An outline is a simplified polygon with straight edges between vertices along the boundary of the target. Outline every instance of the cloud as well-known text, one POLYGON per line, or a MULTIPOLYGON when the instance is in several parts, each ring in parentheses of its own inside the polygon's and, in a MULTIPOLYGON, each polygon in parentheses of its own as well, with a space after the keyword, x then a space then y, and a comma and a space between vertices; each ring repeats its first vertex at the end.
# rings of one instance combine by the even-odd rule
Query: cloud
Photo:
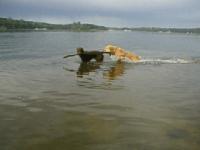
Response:
POLYGON ((48 8, 55 9, 53 8, 68 9, 77 9, 84 10, 88 9, 91 10, 98 9, 110 11, 112 10, 119 11, 129 11, 143 9, 154 9, 158 8, 160 9, 168 7, 173 7, 180 6, 186 4, 188 4, 189 0, 106 0, 108 1, 102 0, 54 0, 0 0, 3 2, 1 3, 6 3, 12 5, 20 5, 36 7, 48 8))
POLYGON ((59 23, 68 23, 72 21, 82 21, 92 23, 97 23, 102 25, 117 26, 132 26, 136 25, 141 26, 168 26, 185 25, 189 26, 200 25, 198 19, 200 20, 199 16, 200 8, 200 2, 197 0, 106 0, 108 1, 102 0, 46 0, 0 0, 0 14, 1 16, 22 18, 25 19, 43 20, 48 22, 59 23), (186 22, 190 19, 190 23, 186 22))

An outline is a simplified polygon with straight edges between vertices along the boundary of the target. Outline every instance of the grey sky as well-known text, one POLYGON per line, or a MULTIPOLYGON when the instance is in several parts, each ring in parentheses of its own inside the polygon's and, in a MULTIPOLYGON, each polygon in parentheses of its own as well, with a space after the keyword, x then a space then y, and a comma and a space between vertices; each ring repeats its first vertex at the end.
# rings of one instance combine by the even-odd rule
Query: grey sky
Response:
POLYGON ((139 26, 149 26, 172 27, 200 27, 200 0, 0 0, 0 17, 8 17, 20 19, 39 21, 47 22, 52 23, 70 23, 76 21, 80 21, 86 23, 90 23, 108 26, 126 26, 130 27, 139 26))

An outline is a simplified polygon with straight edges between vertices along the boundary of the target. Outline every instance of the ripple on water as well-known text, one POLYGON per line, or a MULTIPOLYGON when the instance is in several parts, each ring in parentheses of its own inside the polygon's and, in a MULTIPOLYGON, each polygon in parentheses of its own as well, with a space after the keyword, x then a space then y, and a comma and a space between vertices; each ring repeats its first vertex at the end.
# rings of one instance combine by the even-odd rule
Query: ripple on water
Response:
POLYGON ((24 107, 28 106, 28 103, 24 102, 23 99, 22 99, 19 97, 14 97, 10 98, 5 98, 2 100, 0 102, 1 105, 8 105, 15 106, 24 107))
POLYGON ((72 92, 68 93, 70 92, 66 93, 57 91, 43 91, 42 93, 53 96, 65 97, 74 96, 81 96, 86 97, 84 96, 89 96, 89 94, 77 92, 72 92))
POLYGON ((188 133, 189 132, 183 129, 174 128, 176 129, 171 129, 167 134, 168 137, 172 139, 184 139, 190 136, 190 134, 188 133))
POLYGON ((43 111, 43 109, 34 107, 27 107, 27 111, 28 110, 31 112, 39 112, 43 111))

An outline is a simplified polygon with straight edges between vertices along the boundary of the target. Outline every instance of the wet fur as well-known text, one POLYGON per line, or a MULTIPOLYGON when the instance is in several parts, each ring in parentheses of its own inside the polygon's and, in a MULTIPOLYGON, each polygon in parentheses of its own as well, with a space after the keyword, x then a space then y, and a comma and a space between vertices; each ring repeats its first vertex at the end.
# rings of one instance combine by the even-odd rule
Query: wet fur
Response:
POLYGON ((75 49, 77 50, 77 55, 79 55, 80 59, 81 57, 82 62, 88 62, 92 60, 93 59, 95 59, 97 63, 98 62, 102 62, 104 58, 104 55, 103 54, 108 52, 94 51, 84 51, 84 49, 80 47, 80 48, 75 49))
POLYGON ((127 58, 132 61, 135 62, 139 61, 141 59, 140 56, 136 55, 133 53, 127 51, 119 47, 111 45, 107 45, 104 50, 106 52, 110 52, 110 54, 116 56, 120 61, 125 59, 126 58, 127 58))

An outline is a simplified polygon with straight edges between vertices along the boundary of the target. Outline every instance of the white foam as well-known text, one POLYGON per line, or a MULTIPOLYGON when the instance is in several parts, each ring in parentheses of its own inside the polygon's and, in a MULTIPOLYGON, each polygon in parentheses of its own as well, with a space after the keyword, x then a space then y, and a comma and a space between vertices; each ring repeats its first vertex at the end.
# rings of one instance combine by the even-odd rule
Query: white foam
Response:
MULTIPOLYGON (((127 58, 125 58, 121 61, 129 63, 137 63, 139 62, 134 62, 127 58)), ((110 58, 114 61, 120 60, 119 59, 119 58, 115 56, 111 55, 110 58)))
POLYGON ((152 58, 150 59, 142 59, 138 62, 140 63, 144 63, 155 64, 185 64, 192 63, 192 61, 190 60, 188 60, 180 58, 170 58, 166 59, 160 58, 152 58))
MULTIPOLYGON (((140 58, 142 59, 137 62, 133 62, 130 60, 126 58, 125 59, 121 61, 130 63, 143 64, 184 64, 195 63, 195 61, 191 59, 177 58, 140 58)), ((111 58, 113 61, 117 61, 118 59, 117 57, 113 56, 111 56, 111 58)))

